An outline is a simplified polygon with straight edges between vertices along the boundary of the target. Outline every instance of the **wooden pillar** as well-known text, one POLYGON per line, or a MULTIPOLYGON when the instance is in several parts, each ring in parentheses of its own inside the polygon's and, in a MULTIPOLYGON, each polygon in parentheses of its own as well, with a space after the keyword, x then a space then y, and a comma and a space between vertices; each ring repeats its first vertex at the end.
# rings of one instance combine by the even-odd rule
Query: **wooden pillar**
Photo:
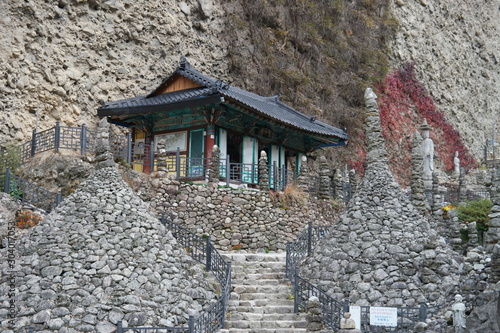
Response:
POLYGON ((212 151, 213 147, 215 144, 215 125, 211 124, 210 123, 207 127, 206 131, 205 140, 205 148, 204 150, 205 154, 204 158, 211 158, 212 156, 212 151))
POLYGON ((153 128, 148 128, 148 129, 145 136, 144 159, 144 165, 143 172, 148 174, 154 171, 154 138, 153 128))

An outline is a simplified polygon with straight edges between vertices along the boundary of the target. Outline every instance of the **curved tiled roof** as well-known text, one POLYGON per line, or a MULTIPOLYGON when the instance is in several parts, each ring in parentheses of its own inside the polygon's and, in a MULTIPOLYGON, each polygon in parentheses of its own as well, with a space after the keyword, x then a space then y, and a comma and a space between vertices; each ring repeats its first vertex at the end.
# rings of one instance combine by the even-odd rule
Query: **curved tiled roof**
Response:
POLYGON ((127 109, 135 107, 143 107, 151 105, 164 105, 179 102, 195 101, 196 99, 213 95, 221 95, 228 101, 233 101, 246 107, 263 116, 285 124, 305 131, 322 135, 333 136, 337 137, 343 140, 347 140, 347 134, 342 130, 324 123, 315 119, 315 117, 308 116, 292 108, 279 100, 279 96, 265 97, 231 86, 219 80, 214 79, 202 74, 189 64, 185 58, 181 57, 180 64, 176 71, 162 82, 159 87, 148 95, 106 103, 99 110, 120 109, 127 109), (198 84, 203 87, 194 88, 166 93, 158 93, 161 87, 176 75, 180 75, 198 84))
POLYGON ((138 107, 158 105, 162 105, 191 100, 213 94, 213 89, 209 88, 192 88, 189 89, 171 92, 150 97, 146 96, 139 96, 106 103, 98 109, 100 110, 113 109, 118 109, 138 107))

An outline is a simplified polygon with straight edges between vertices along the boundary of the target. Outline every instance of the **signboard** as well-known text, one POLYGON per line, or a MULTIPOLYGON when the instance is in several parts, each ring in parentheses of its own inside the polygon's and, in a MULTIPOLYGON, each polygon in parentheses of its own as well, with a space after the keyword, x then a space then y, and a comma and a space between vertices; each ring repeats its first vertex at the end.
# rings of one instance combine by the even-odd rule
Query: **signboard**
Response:
POLYGON ((378 326, 397 327, 397 308, 385 307, 370 307, 370 325, 378 326))
POLYGON ((355 323, 355 328, 357 329, 361 329, 361 307, 359 306, 349 306, 349 311, 351 315, 351 319, 353 319, 355 323))
POLYGON ((156 146, 158 142, 162 139, 165 140, 166 150, 168 152, 175 152, 179 147, 181 152, 182 151, 186 151, 187 149, 187 132, 185 131, 183 132, 178 132, 165 134, 155 135, 155 149, 156 151, 156 146))

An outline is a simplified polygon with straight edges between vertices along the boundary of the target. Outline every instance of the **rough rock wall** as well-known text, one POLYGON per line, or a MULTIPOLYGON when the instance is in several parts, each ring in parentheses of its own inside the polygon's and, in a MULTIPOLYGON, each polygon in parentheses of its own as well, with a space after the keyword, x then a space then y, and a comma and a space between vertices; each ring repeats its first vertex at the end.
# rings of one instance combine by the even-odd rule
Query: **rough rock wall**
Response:
POLYGON ((460 133, 470 151, 478 158, 482 157, 482 150, 485 129, 490 133, 493 124, 500 114, 500 50, 498 46, 500 38, 500 13, 498 0, 478 0, 473 2, 466 0, 421 0, 417 1, 395 0, 393 4, 393 10, 400 23, 400 29, 391 44, 393 66, 397 67, 406 62, 416 62, 418 75, 433 97, 439 109, 443 111, 448 119, 460 133))
MULTIPOLYGON (((187 0, 183 1, 133 0, 62 0, 55 2, 5 0, 0 3, 0 68, 0 144, 15 138, 23 141, 29 138, 31 131, 35 126, 36 112, 38 108, 40 129, 52 127, 57 119, 68 125, 92 124, 96 121, 95 114, 100 102, 143 94, 151 90, 176 65, 181 54, 187 55, 192 63, 205 73, 231 81, 226 47, 221 37, 225 28, 224 18, 233 4, 223 0, 187 0)), ((489 130, 500 109, 500 57, 498 48, 500 15, 497 1, 491 0, 466 1, 422 0, 417 1, 395 0, 392 8, 400 23, 400 30, 391 45, 393 66, 409 61, 417 62, 420 77, 448 118, 461 133, 469 148, 478 158, 481 154, 484 127, 489 130)), ((243 26, 239 34, 243 40, 248 33, 243 26)), ((247 44, 248 54, 252 54, 253 45, 247 44)))
POLYGON ((12 139, 27 140, 35 126, 37 108, 39 113, 39 130, 54 126, 56 120, 68 125, 94 124, 96 120, 96 110, 102 101, 124 98, 147 93, 171 71, 181 55, 187 55, 195 66, 207 74, 223 78, 227 70, 224 47, 218 37, 223 28, 221 7, 218 0, 155 1, 143 0, 85 0, 29 1, 8 0, 0 2, 0 78, 0 144, 12 139))

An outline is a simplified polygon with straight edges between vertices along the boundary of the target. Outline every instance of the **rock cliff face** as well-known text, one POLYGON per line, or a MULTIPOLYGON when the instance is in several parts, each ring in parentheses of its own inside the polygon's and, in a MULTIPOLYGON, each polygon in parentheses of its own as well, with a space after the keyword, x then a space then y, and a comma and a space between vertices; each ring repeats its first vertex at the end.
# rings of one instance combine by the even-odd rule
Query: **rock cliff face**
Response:
MULTIPOLYGON (((102 102, 146 93, 177 64, 179 56, 184 53, 197 68, 210 75, 231 81, 230 62, 225 43, 222 38, 232 4, 222 0, 149 1, 143 0, 62 0, 54 2, 5 0, 0 3, 0 64, 2 71, 0 80, 0 144, 15 139, 19 141, 27 140, 36 124, 37 112, 39 129, 51 128, 57 120, 67 125, 94 124, 97 106, 102 102)), ((393 66, 398 67, 404 62, 413 61, 417 62, 419 75, 451 122, 458 128, 471 150, 479 157, 484 140, 483 129, 490 129, 500 107, 500 57, 498 49, 500 16, 497 2, 491 0, 417 1, 395 0, 393 10, 400 23, 400 30, 391 45, 393 66)), ((241 25, 242 47, 248 47, 248 63, 252 62, 252 46, 246 38, 245 25, 241 25)))
POLYGON ((39 116, 39 129, 51 128, 57 120, 69 126, 82 124, 93 125, 96 121, 96 110, 102 101, 128 97, 146 93, 167 74, 178 61, 180 54, 188 55, 191 62, 204 72, 217 77, 223 77, 228 72, 226 63, 223 59, 225 54, 224 47, 217 37, 223 28, 221 6, 210 0, 162 1, 131 0, 115 1, 87 0, 29 1, 8 0, 0 2, 0 66, 2 70, 0 83, 0 143, 14 139, 27 140, 35 126, 37 109, 39 116))
POLYGON ((484 130, 490 133, 494 122, 498 119, 500 107, 500 52, 498 46, 500 38, 500 13, 498 1, 486 0, 479 0, 472 2, 465 0, 440 0, 436 1, 422 0, 416 1, 396 0, 392 8, 400 23, 400 29, 391 45, 393 65, 397 67, 404 62, 416 62, 418 75, 433 97, 439 109, 443 111, 448 119, 460 133, 470 151, 478 158, 482 153, 482 147, 485 141, 484 130))

